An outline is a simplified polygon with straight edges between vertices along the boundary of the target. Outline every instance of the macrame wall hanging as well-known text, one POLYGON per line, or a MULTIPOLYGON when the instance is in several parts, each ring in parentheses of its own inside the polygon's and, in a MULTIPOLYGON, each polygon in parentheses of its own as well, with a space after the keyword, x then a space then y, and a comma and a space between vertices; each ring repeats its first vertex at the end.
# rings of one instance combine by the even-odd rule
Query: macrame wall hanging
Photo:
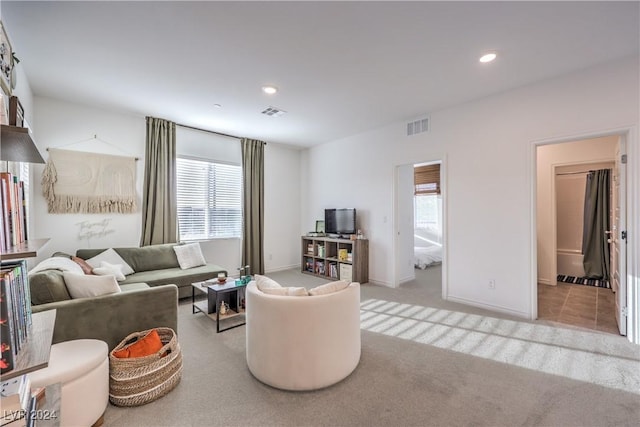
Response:
POLYGON ((136 194, 135 183, 136 167, 135 162, 137 158, 49 148, 49 156, 42 177, 43 194, 47 201, 48 213, 132 213, 136 211, 136 194))

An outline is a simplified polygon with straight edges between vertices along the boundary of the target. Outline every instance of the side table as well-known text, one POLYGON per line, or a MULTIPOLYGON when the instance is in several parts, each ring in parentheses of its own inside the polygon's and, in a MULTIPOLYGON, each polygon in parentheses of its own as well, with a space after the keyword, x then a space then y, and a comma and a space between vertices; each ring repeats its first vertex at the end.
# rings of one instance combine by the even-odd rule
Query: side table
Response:
POLYGON ((202 312, 212 319, 216 321, 216 331, 217 333, 240 326, 245 325, 246 322, 244 318, 245 310, 241 305, 239 301, 239 290, 246 289, 246 284, 236 284, 234 278, 228 278, 226 282, 222 284, 218 283, 216 279, 212 279, 202 282, 196 282, 191 284, 192 288, 192 313, 202 312), (243 322, 233 322, 233 325, 221 329, 220 322, 237 316, 243 316, 243 322), (201 301, 196 301, 196 289, 200 293, 206 292, 208 299, 201 301), (219 309, 222 302, 228 303, 229 309, 226 314, 221 314, 219 309))

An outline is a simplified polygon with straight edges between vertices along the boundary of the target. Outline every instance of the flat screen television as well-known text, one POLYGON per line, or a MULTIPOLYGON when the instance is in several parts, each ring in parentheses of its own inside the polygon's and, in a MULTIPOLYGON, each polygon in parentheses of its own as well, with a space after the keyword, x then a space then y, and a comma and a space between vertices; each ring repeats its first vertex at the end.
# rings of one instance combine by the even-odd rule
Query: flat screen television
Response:
POLYGON ((325 209, 325 232, 329 234, 336 234, 343 235, 356 234, 356 212, 355 208, 343 208, 341 209, 325 209))

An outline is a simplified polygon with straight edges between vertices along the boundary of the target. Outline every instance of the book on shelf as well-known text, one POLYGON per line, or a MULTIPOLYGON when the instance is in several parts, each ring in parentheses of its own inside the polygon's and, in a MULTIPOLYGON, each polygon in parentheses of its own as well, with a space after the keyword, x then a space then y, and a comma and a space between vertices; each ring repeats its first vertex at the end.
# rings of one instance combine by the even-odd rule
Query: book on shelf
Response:
POLYGON ((1 215, 4 238, 1 243, 3 251, 6 251, 8 247, 13 246, 12 239, 11 230, 13 226, 11 211, 9 187, 7 173, 0 173, 0 195, 2 206, 2 210, 1 215))
POLYGON ((309 272, 313 272, 313 259, 309 258, 306 258, 305 261, 305 271, 309 272))
POLYGON ((12 370, 15 365, 15 358, 17 355, 17 350, 15 342, 13 319, 13 309, 12 298, 8 291, 8 284, 4 278, 0 278, 0 346, 1 350, 0 367, 0 372, 3 373, 12 370))
POLYGON ((338 274, 337 265, 336 263, 330 263, 329 266, 329 274, 331 278, 338 278, 338 274))
POLYGON ((9 172, 0 172, 0 197, 1 201, 0 210, 0 215, 2 219, 2 239, 0 245, 4 253, 10 246, 15 246, 27 240, 27 235, 26 196, 24 186, 24 182, 20 181, 18 177, 9 172))
POLYGON ((348 256, 348 252, 347 249, 339 249, 338 252, 338 259, 341 261, 346 261, 348 256))
POLYGON ((348 264, 341 264, 340 267, 340 280, 344 280, 351 283, 353 275, 352 271, 352 266, 348 264))
POLYGON ((0 293, 1 297, 0 306, 0 318, 2 319, 0 344, 1 348, 0 373, 8 372, 14 368, 16 359, 24 342, 27 338, 28 330, 32 323, 31 300, 25 259, 0 263, 0 293))

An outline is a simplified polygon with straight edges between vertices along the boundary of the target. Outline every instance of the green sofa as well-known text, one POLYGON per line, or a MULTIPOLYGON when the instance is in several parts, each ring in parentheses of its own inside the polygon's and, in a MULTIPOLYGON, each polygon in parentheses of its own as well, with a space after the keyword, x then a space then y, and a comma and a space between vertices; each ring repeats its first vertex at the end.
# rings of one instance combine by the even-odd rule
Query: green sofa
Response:
MULTIPOLYGON (((90 298, 72 299, 67 289, 62 270, 46 269, 29 275, 32 309, 33 313, 53 309, 57 310, 53 339, 54 343, 83 338, 99 339, 107 342, 110 351, 130 333, 158 327, 169 327, 177 332, 177 322, 178 299, 192 295, 190 283, 216 277, 219 272, 227 272, 220 267, 212 264, 183 270, 180 269, 172 244, 154 245, 138 248, 114 248, 117 253, 130 265, 135 272, 119 283, 122 292, 90 298)), ((78 249, 76 255, 81 258, 88 259, 104 251, 104 249, 78 249)), ((55 253, 52 255, 70 258, 69 254, 55 253)))
MULTIPOLYGON (((32 296, 32 313, 56 309, 56 318, 53 336, 53 343, 86 338, 98 339, 107 342, 110 351, 127 336, 132 333, 157 327, 169 327, 177 332, 178 288, 174 285, 164 285, 152 287, 142 283, 125 285, 121 285, 122 292, 92 298, 64 299, 38 304, 38 297, 34 296, 34 290, 41 287, 46 283, 47 288, 58 288, 57 293, 67 293, 61 271, 55 270, 48 271, 34 274, 29 280, 32 296)), ((35 294, 41 296, 47 291, 41 290, 35 294)))
MULTIPOLYGON (((179 290, 179 298, 191 297, 191 283, 214 278, 221 272, 227 273, 223 267, 212 264, 182 270, 179 265, 177 257, 173 248, 176 244, 160 244, 141 247, 113 248, 128 265, 133 269, 134 273, 126 276, 126 280, 118 283, 122 285, 133 283, 145 283, 152 287, 167 284, 175 284, 179 290)), ((76 256, 85 260, 89 259, 101 253, 107 249, 77 249, 76 256)))

